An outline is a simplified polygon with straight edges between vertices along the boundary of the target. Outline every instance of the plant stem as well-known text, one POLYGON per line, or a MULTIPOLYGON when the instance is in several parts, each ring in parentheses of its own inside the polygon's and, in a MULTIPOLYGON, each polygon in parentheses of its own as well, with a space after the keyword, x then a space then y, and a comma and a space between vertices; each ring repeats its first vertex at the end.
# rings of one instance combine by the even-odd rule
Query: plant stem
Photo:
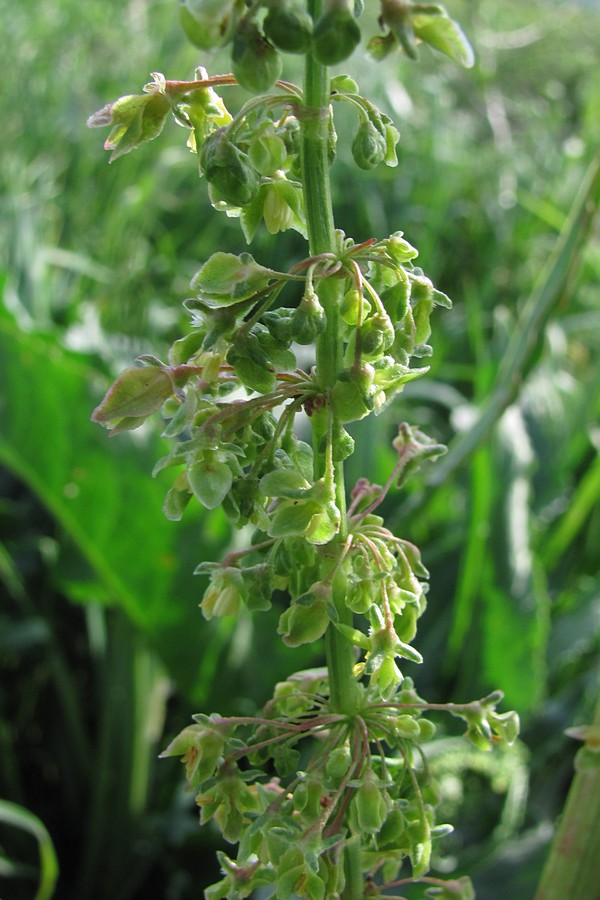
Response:
MULTIPOLYGON (((600 754, 595 746, 580 748, 575 759, 575 774, 548 858, 534 900, 591 900, 597 896, 600 883, 600 754)), ((600 698, 596 707, 593 725, 600 730, 600 698)))
MULTIPOLYGON (((305 207, 311 256, 323 253, 338 253, 331 197, 328 155, 329 123, 329 80, 327 70, 309 51, 306 58, 304 105, 301 124, 302 134, 302 169, 305 207)), ((342 366, 342 343, 340 330, 339 307, 343 282, 334 278, 327 278, 319 285, 319 296, 326 313, 327 328, 317 341, 317 379, 322 392, 327 396, 335 382, 342 366)), ((350 714, 356 712, 356 683, 353 675, 354 657, 352 647, 334 627, 330 625, 326 638, 327 663, 329 672, 331 704, 334 711, 350 714)), ((323 444, 327 434, 327 410, 313 416, 313 442, 315 453, 317 478, 323 475, 325 455, 323 444)), ((344 541, 347 535, 345 494, 343 464, 338 462, 334 468, 336 501, 341 513, 340 539, 344 541)), ((336 572, 333 585, 333 598, 340 621, 351 625, 352 615, 344 604, 345 578, 341 572, 336 572)), ((322 0, 313 0, 309 5, 314 19, 321 13, 322 0)))
MULTIPOLYGON (((304 96, 301 125, 301 160, 305 210, 311 256, 338 252, 330 188, 328 152, 330 107, 328 68, 320 64, 309 50, 306 57, 304 96)), ((343 365, 339 310, 342 294, 343 280, 326 277, 319 286, 319 297, 325 311, 327 324, 324 332, 317 340, 316 355, 318 384, 329 404, 331 390, 343 365)), ((332 711, 352 716, 357 710, 357 689, 353 671, 355 661, 352 647, 334 626, 330 625, 326 634, 326 655, 332 711)), ((342 895, 345 900, 358 900, 364 893, 358 846, 348 843, 344 857, 346 884, 342 895)), ((330 410, 326 409, 313 416, 313 446, 315 453, 315 476, 321 478, 325 469, 325 441, 331 438, 330 410)), ((338 568, 333 579, 333 600, 340 623, 352 625, 352 614, 345 604, 346 577, 338 568)), ((341 513, 340 540, 345 541, 347 536, 346 507, 343 463, 337 462, 334 467, 335 499, 341 513)), ((308 0, 309 13, 316 21, 322 10, 322 0, 308 0)), ((331 560, 324 560, 323 577, 332 569, 331 560)))

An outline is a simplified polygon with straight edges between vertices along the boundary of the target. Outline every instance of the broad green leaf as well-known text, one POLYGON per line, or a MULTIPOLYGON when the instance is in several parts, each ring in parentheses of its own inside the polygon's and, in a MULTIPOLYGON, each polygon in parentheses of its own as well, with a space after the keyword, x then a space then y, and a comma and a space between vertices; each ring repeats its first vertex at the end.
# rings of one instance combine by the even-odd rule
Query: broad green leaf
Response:
MULTIPOLYGON (((0 405, 2 416, 0 435, 0 463, 26 484, 53 516, 60 531, 62 590, 80 602, 100 601, 121 606, 133 622, 148 635, 178 685, 192 696, 204 696, 210 672, 200 673, 197 661, 207 638, 198 609, 197 584, 191 573, 198 559, 199 510, 176 527, 163 516, 162 506, 171 478, 151 479, 152 464, 164 450, 154 435, 133 443, 127 435, 110 442, 104 430, 89 421, 90 412, 101 390, 99 374, 85 356, 65 350, 51 334, 22 333, 0 303, 0 405)), ((212 518, 210 528, 204 525, 201 551, 205 559, 217 558, 228 536, 222 518, 212 518)))

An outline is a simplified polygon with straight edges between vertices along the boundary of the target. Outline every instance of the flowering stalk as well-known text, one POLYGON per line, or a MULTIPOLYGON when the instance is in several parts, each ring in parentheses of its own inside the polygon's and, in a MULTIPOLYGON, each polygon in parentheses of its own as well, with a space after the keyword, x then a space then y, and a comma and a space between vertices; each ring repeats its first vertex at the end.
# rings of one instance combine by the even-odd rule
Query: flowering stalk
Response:
MULTIPOLYGON (((263 887, 279 898, 360 900, 415 880, 431 895, 466 900, 474 895, 468 877, 446 882, 429 875, 432 841, 452 829, 434 818, 439 795, 422 746, 436 731, 426 713, 441 709, 465 721, 467 738, 484 749, 518 736, 517 715, 496 712, 500 691, 468 704, 426 704, 400 669, 401 659, 423 662, 411 643, 424 608, 428 575, 416 546, 390 532, 375 511, 393 485, 400 487, 423 462, 440 455, 445 449, 418 430, 403 423, 393 444, 399 459, 384 488, 360 479, 347 501, 343 467, 355 444, 345 425, 380 411, 413 379, 428 371, 411 363, 430 354, 430 315, 435 307, 452 305, 414 262, 418 254, 401 233, 356 241, 335 227, 328 171, 335 155, 334 104, 347 103, 358 117, 351 153, 359 167, 396 166, 397 129, 347 75, 330 78, 328 68, 349 56, 361 39, 362 0, 182 0, 182 23, 190 39, 203 49, 230 43, 233 74, 210 76, 201 68, 192 81, 172 81, 157 73, 143 94, 123 97, 91 116, 90 125, 113 125, 106 145, 113 159, 158 136, 169 113, 186 129, 214 208, 238 217, 248 244, 262 223, 272 235, 292 227, 308 238, 308 255, 283 273, 263 266, 248 253, 214 253, 192 280, 193 298, 186 301, 192 329, 170 348, 167 363, 147 355, 120 376, 92 415, 114 433, 137 427, 161 409, 174 449, 155 467, 177 470, 163 509, 175 521, 193 499, 210 509, 221 506, 236 527, 252 526, 254 536, 246 549, 230 553, 222 563, 201 562, 196 570, 210 579, 200 607, 206 618, 269 609, 274 590, 288 594, 277 631, 290 648, 324 638, 326 667, 296 673, 277 686, 261 717, 196 716, 162 755, 181 755, 204 822, 215 821, 227 842, 239 845, 235 859, 221 852, 222 879, 207 889, 206 898, 242 898, 263 887), (304 55, 304 87, 281 81, 281 51, 304 55), (253 95, 233 117, 216 89, 239 83, 253 95), (296 415, 303 410, 311 422, 312 444, 301 441, 293 428, 296 415), (312 347, 314 364, 307 372, 297 367, 297 346, 312 347), (245 390, 245 399, 230 399, 235 388, 245 390)), ((399 48, 412 58, 420 41, 469 66, 472 52, 458 25, 437 5, 381 0, 381 33, 369 41, 369 52, 378 59, 399 48)))

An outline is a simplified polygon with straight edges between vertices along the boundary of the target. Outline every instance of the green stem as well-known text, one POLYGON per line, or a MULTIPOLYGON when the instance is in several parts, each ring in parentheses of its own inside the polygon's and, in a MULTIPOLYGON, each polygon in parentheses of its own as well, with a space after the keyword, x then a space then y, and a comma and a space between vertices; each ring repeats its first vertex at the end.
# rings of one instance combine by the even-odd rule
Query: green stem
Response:
MULTIPOLYGON (((310 251, 311 256, 338 252, 330 187, 328 153, 330 102, 329 78, 326 66, 321 65, 309 51, 306 57, 304 92, 304 105, 301 118, 301 152, 304 200, 310 251)), ((316 349, 317 380, 322 393, 328 399, 343 364, 343 350, 339 314, 343 283, 342 279, 326 278, 319 285, 319 297, 326 314, 327 325, 323 334, 319 336, 316 349)), ((326 654, 332 710, 350 716, 357 711, 357 690, 353 670, 355 662, 353 648, 331 624, 326 634, 326 654)), ((325 470, 327 436, 331 434, 330 412, 324 411, 313 416, 313 445, 315 452, 315 475, 320 478, 325 470)), ((358 900, 363 894, 363 883, 357 846, 348 846, 345 851, 346 886, 343 893, 344 900, 358 900)), ((333 600, 340 623, 352 625, 352 614, 345 604, 346 578, 338 569, 333 579, 333 600)), ((334 485, 336 501, 341 513, 340 541, 347 538, 345 490, 343 464, 337 462, 334 467, 334 485)), ((310 0, 308 6, 313 19, 317 19, 322 9, 322 0, 310 0)), ((325 559, 323 577, 331 570, 331 561, 325 559)))
MULTIPOLYGON (((534 900, 591 900, 598 895, 598 886, 600 882, 600 755, 591 741, 589 747, 585 746, 578 751, 575 760, 575 774, 548 858, 534 900)), ((595 709, 593 724, 600 731, 600 698, 595 709)))
MULTIPOLYGON (((324 253, 338 253, 330 188, 328 153, 330 103, 328 70, 308 52, 306 59, 304 94, 305 104, 302 114, 302 169, 305 207, 310 251, 312 256, 324 253)), ((316 349, 318 382, 323 394, 328 395, 335 382, 342 367, 342 342, 339 317, 339 306, 341 299, 342 281, 334 278, 326 278, 319 285, 319 296, 326 313, 327 325, 323 334, 319 336, 316 349)), ((332 625, 326 635, 327 662, 329 671, 332 710, 348 714, 356 712, 356 686, 353 674, 354 658, 352 647, 332 625)), ((329 430, 328 416, 326 412, 313 416, 313 438, 318 478, 325 472, 325 451, 323 447, 329 430)), ((342 515, 340 539, 345 540, 347 533, 343 463, 335 463, 334 476, 336 501, 342 515)), ((345 578, 339 571, 334 578, 334 602, 341 622, 351 624, 353 616, 344 604, 345 578)), ((321 13, 322 0, 313 0, 309 5, 314 19, 321 13)))

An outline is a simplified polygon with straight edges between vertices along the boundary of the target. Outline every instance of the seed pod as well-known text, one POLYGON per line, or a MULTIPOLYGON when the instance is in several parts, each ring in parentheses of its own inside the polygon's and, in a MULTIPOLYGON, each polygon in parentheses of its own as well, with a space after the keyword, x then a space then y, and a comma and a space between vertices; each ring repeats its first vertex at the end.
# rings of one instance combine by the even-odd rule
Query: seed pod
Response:
POLYGON ((190 42, 201 49, 208 50, 221 46, 231 37, 231 32, 236 16, 235 6, 239 6, 235 0, 181 0, 180 18, 183 29, 190 42))
POLYGON ((409 844, 405 817, 399 809, 392 809, 381 828, 377 837, 377 842, 378 848, 408 848, 409 844))
POLYGON ((200 165, 210 185, 214 187, 220 198, 233 207, 242 207, 248 205, 254 198, 259 188, 259 177, 250 164, 247 155, 229 140, 227 129, 223 128, 215 131, 207 138, 199 154, 200 165))
POLYGON ((347 746, 335 748, 328 757, 325 769, 326 775, 338 786, 349 770, 352 759, 350 751, 347 746))
POLYGON ((353 801, 358 822, 361 832, 375 834, 379 832, 385 820, 388 810, 388 806, 383 793, 372 778, 367 775, 355 794, 353 801))
POLYGON ((287 157, 287 150, 283 139, 275 133, 273 124, 269 124, 252 137, 249 148, 249 158, 253 166, 258 173, 265 176, 273 175, 277 170, 282 168, 287 157))
POLYGON ((396 734, 402 738, 417 740, 420 738, 420 729, 418 720, 413 716, 407 714, 394 717, 392 726, 396 734))
POLYGON ((282 346, 286 348, 290 345, 292 338, 292 322, 293 320, 292 311, 284 307, 278 309, 269 311, 263 314, 262 320, 275 340, 282 346))
POLYGON ((415 344, 422 344, 426 342, 431 334, 430 317, 434 304, 434 289, 431 280, 422 274, 421 276, 413 277, 411 292, 411 302, 416 329, 415 334, 415 344))
POLYGON ((269 234, 275 234, 288 230, 292 225, 294 221, 294 211, 287 201, 288 199, 285 192, 281 187, 290 183, 283 181, 274 181, 266 186, 266 193, 263 206, 263 216, 266 228, 269 234))
MULTIPOLYGON (((233 477, 230 467, 213 452, 206 451, 202 457, 196 460, 188 466, 187 471, 188 482, 194 494, 202 505, 206 508, 213 509, 220 506, 225 496, 231 488, 233 477)), ((218 615, 223 613, 213 613, 218 615)))
POLYGON ((232 55, 233 73, 241 86, 254 93, 261 93, 269 89, 280 76, 282 68, 282 61, 277 51, 273 46, 261 33, 255 23, 248 19, 243 19, 236 30, 233 42, 232 55))
POLYGON ((387 288, 380 294, 380 298, 389 316, 394 323, 400 322, 404 317, 407 310, 411 292, 411 286, 408 278, 402 269, 398 270, 399 280, 394 284, 387 288))
POLYGON ((295 602, 281 615, 277 630, 285 644, 290 647, 297 647, 303 644, 315 642, 323 636, 330 622, 325 603, 320 598, 315 599, 310 595, 306 595, 295 602))
POLYGON ((241 357, 236 359, 233 363, 235 370, 237 376, 243 385, 251 390, 264 394, 270 392, 274 388, 276 380, 274 373, 269 369, 258 364, 252 359, 248 357, 241 357))
POLYGON ((334 425, 333 444, 333 448, 332 453, 334 462, 341 462, 351 456, 354 451, 355 442, 349 433, 338 423, 337 429, 334 425))
POLYGON ((428 741, 434 736, 436 731, 436 727, 434 723, 428 719, 422 718, 418 719, 419 731, 418 742, 424 742, 428 741))
POLYGON ((277 48, 286 52, 304 54, 309 48, 312 35, 312 20, 306 11, 303 4, 295 0, 278 0, 271 5, 263 24, 263 29, 266 36, 277 48))
POLYGON ((342 424, 362 419, 372 411, 373 407, 371 395, 374 376, 374 372, 371 366, 365 365, 345 370, 340 373, 339 379, 334 386, 332 392, 332 398, 336 416, 342 424))
POLYGON ((340 314, 343 321, 350 325, 354 325, 358 324, 359 320, 366 318, 371 309, 371 305, 367 299, 355 288, 351 288, 345 294, 340 307, 340 314))
POLYGON ((364 323, 361 330, 362 340, 361 348, 363 357, 369 359, 375 359, 385 353, 392 345, 395 339, 395 334, 394 329, 388 316, 376 313, 364 323))
POLYGON ((335 65, 350 56, 360 41, 361 33, 357 23, 345 0, 332 0, 328 8, 315 24, 313 35, 313 51, 316 58, 322 65, 335 65))
POLYGON ((292 339, 302 345, 311 345, 326 328, 326 318, 324 310, 316 294, 312 292, 304 295, 301 302, 295 311, 292 323, 292 339))
POLYGON ((354 160, 359 167, 365 170, 369 170, 374 168, 384 161, 387 147, 385 136, 380 133, 373 125, 371 121, 365 119, 360 122, 359 127, 352 144, 352 153, 354 160))

